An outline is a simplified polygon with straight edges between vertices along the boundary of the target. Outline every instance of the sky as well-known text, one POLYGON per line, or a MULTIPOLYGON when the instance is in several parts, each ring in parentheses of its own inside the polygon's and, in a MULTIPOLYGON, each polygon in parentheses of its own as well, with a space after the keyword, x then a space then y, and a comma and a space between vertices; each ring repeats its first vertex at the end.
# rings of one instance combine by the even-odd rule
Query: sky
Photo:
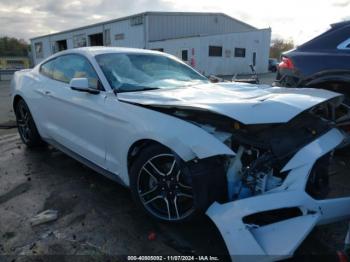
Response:
POLYGON ((237 19, 241 20, 258 28, 272 27, 272 39, 276 37, 293 40, 295 44, 301 44, 328 29, 331 23, 350 19, 350 0, 248 0, 129 0, 4 0, 0 0, 0 36, 6 36, 21 38, 27 40, 33 37, 95 23, 146 11, 185 11, 208 12, 223 12, 237 19))

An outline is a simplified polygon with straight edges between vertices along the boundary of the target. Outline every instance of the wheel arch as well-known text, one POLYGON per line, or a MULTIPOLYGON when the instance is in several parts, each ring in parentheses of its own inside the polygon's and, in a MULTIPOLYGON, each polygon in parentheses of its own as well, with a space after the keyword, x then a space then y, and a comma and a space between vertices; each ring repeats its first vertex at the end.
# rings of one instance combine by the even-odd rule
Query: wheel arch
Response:
POLYGON ((320 76, 309 81, 305 84, 308 87, 320 88, 329 90, 337 92, 338 89, 340 89, 338 92, 343 92, 340 90, 345 88, 349 89, 348 93, 350 93, 350 73, 346 73, 348 74, 336 74, 326 75, 320 76))
POLYGON ((128 174, 129 172, 131 167, 137 157, 141 152, 143 148, 153 145, 159 145, 170 150, 173 150, 158 141, 151 139, 141 139, 136 141, 129 147, 129 149, 127 155, 127 162, 128 174))
POLYGON ((345 101, 348 101, 350 97, 350 78, 349 81, 334 79, 325 79, 324 81, 320 81, 316 83, 312 83, 307 85, 307 87, 314 88, 323 89, 331 91, 338 93, 343 94, 345 98, 345 101))
POLYGON ((16 94, 13 99, 13 104, 12 104, 14 111, 16 106, 20 100, 24 100, 23 97, 18 94, 16 94))

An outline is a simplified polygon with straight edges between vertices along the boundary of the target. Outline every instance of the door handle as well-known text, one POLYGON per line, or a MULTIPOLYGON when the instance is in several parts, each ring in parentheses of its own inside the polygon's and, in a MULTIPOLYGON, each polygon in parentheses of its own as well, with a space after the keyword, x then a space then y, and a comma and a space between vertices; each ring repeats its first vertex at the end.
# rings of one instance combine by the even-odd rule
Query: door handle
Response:
POLYGON ((42 95, 50 95, 51 93, 51 92, 46 90, 40 89, 39 89, 36 91, 42 95))

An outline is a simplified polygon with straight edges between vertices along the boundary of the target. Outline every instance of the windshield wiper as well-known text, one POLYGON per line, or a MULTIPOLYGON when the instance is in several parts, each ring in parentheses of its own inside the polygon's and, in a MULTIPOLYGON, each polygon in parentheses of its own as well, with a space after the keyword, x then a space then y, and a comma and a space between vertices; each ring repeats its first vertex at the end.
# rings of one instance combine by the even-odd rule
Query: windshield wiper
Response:
POLYGON ((130 92, 147 91, 151 90, 155 90, 159 89, 158 87, 154 87, 140 86, 124 85, 114 89, 116 93, 130 92))

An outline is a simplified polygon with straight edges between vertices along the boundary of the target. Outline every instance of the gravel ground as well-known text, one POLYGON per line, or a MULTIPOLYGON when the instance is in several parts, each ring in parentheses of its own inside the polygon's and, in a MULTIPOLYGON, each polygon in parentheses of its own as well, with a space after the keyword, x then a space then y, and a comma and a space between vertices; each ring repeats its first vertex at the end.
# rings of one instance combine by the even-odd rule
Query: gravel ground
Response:
POLYGON ((225 254, 225 247, 214 225, 206 218, 190 224, 173 226, 154 222, 137 209, 132 201, 129 191, 121 186, 108 180, 60 152, 52 148, 44 148, 36 150, 28 150, 22 145, 16 133, 0 137, 0 233, 0 252, 9 255, 53 254, 107 255, 125 255, 129 254, 152 255, 171 255, 204 253, 208 254, 225 254), (52 222, 32 227, 29 220, 42 211, 49 209, 58 210, 58 219, 52 222), (151 233, 155 233, 155 238, 151 240, 147 239, 151 233))
MULTIPOLYGON (((8 81, 0 81, 0 126, 3 125, 13 125, 14 123, 15 118, 10 103, 10 95, 11 97, 9 85, 10 87, 10 82, 8 81)), ((17 131, 13 129, 1 129, 0 127, 0 135, 4 134, 13 133, 17 131)))
MULTIPOLYGON (((276 77, 276 73, 269 72, 269 73, 258 74, 258 77, 261 85, 262 84, 271 85, 275 79, 276 77)), ((247 79, 251 78, 251 75, 237 75, 237 79, 247 79)), ((222 78, 228 81, 230 81, 232 80, 232 76, 219 76, 222 78)))
MULTIPOLYGON (((34 150, 26 149, 19 139, 15 129, 7 130, 0 130, 0 253, 7 256, 0 256, 0 261, 11 261, 15 258, 19 261, 34 258, 20 255, 87 255, 88 261, 98 261, 110 255, 116 256, 125 255, 202 255, 227 256, 227 251, 219 233, 211 221, 205 217, 194 222, 181 225, 169 225, 153 221, 135 207, 128 190, 105 178, 51 147, 34 150), (47 209, 53 209, 59 211, 57 220, 37 226, 31 226, 30 221, 35 215, 47 209)), ((346 226, 345 222, 316 228, 298 249, 297 254, 314 254, 318 255, 331 254, 342 247, 346 226)), ((336 189, 335 193, 350 194, 350 180, 348 173, 350 163, 348 158, 337 157, 332 169, 337 171, 332 177, 331 183, 336 189)), ((0 125, 13 120, 13 114, 10 110, 8 82, 0 82, 0 125)), ((60 258, 56 261, 64 261, 68 258, 60 258)), ((123 257, 116 257, 123 261, 123 257)))

